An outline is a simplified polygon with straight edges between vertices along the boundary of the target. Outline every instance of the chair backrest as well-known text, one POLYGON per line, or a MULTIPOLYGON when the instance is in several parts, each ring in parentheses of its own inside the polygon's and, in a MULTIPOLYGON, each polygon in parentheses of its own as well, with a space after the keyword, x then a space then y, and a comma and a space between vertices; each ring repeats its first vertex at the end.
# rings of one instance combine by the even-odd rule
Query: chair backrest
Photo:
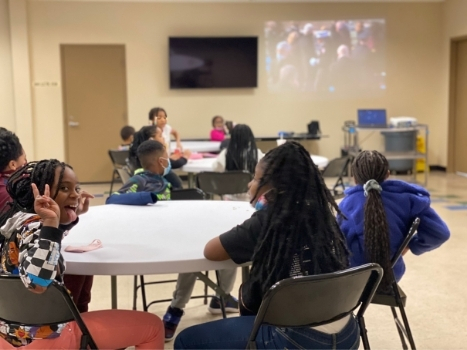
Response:
POLYGON ((130 171, 127 166, 124 166, 124 167, 116 169, 118 173, 120 178, 124 185, 129 179, 130 179, 132 175, 131 175, 130 171))
MULTIPOLYGON (((271 287, 264 297, 255 321, 253 329, 256 333, 262 323, 279 327, 311 327, 326 324, 342 318, 359 307, 358 315, 362 316, 369 304, 381 280, 383 273, 382 268, 376 264, 368 264, 358 267, 332 273, 317 275, 291 278, 280 281, 271 287)), ((250 342, 256 338, 256 334, 251 333, 250 342)))
POLYGON ((401 245, 391 260, 392 268, 393 266, 393 269, 397 262, 400 258, 403 252, 407 247, 413 237, 417 232, 418 227, 420 223, 420 219, 417 217, 413 222, 409 231, 406 237, 401 245))
POLYGON ((322 174, 323 177, 342 177, 345 172, 347 169, 349 161, 349 157, 340 157, 342 158, 337 158, 330 161, 324 170, 322 174))
POLYGON ((129 156, 129 151, 127 150, 110 150, 108 151, 111 161, 115 168, 120 168, 126 166, 127 166, 127 160, 129 156))
POLYGON ((0 320, 15 324, 37 326, 65 323, 75 321, 80 329, 82 334, 80 348, 87 348, 88 344, 93 349, 98 349, 88 329, 82 319, 78 310, 66 288, 54 281, 47 289, 44 293, 40 294, 33 293, 25 287, 19 276, 13 275, 0 275, 0 288, 1 292, 0 303, 0 320))
POLYGON ((215 172, 202 172, 197 175, 197 187, 206 193, 222 196, 225 195, 229 195, 245 193, 248 191, 248 184, 253 178, 249 172, 243 171, 228 171, 223 173, 215 172))
POLYGON ((197 188, 193 188, 189 189, 175 190, 171 191, 171 200, 204 200, 207 198, 206 197, 205 193, 201 190, 197 188))

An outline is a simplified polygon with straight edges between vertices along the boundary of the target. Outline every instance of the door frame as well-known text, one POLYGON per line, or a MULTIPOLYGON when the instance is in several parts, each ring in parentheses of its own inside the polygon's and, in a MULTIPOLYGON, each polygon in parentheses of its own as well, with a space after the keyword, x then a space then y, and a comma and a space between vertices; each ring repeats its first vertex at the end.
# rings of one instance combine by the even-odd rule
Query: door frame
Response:
POLYGON ((467 36, 462 36, 458 37, 451 38, 450 43, 450 57, 449 80, 449 97, 448 120, 448 159, 447 172, 455 172, 455 144, 456 116, 457 76, 457 60, 458 46, 459 42, 465 41, 467 40, 467 36))
POLYGON ((68 164, 69 160, 68 129, 69 131, 68 124, 67 110, 66 97, 66 90, 65 67, 65 57, 64 50, 66 46, 122 46, 124 51, 124 62, 123 62, 125 70, 124 81, 126 93, 126 98, 125 102, 126 106, 125 116, 126 120, 126 126, 129 122, 128 111, 128 92, 126 58, 126 44, 60 44, 60 59, 61 75, 62 97, 62 105, 63 113, 62 111, 63 119, 64 150, 65 162, 68 164))

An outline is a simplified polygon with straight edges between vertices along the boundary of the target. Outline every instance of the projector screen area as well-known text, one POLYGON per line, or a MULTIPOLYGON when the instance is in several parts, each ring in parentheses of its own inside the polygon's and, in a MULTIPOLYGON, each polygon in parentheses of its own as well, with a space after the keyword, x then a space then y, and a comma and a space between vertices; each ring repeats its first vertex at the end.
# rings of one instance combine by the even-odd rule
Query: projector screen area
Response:
POLYGON ((311 21, 269 21, 265 23, 266 51, 266 66, 268 81, 268 87, 271 92, 300 92, 318 95, 337 96, 355 96, 365 97, 371 94, 381 94, 386 89, 385 46, 385 19, 364 19, 360 20, 311 21))

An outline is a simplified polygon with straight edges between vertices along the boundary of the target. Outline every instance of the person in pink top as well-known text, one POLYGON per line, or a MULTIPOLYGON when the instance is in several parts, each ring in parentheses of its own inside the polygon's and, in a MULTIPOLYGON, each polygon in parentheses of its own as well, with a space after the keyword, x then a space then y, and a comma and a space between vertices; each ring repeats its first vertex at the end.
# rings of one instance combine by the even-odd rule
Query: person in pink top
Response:
POLYGON ((220 116, 215 116, 212 120, 212 122, 213 130, 211 130, 210 137, 211 141, 224 141, 225 138, 227 133, 226 128, 224 124, 224 119, 220 116))

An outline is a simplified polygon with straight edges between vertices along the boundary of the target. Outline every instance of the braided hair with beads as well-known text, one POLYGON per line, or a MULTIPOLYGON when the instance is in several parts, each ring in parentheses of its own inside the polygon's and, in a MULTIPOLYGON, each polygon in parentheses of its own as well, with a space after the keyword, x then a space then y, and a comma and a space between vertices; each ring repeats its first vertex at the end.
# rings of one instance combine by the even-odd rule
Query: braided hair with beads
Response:
POLYGON ((51 189, 55 181, 56 169, 61 168, 58 181, 58 185, 56 191, 50 195, 54 200, 58 193, 66 166, 71 169, 73 168, 69 165, 54 159, 49 160, 43 160, 36 162, 29 162, 12 174, 7 183, 6 189, 11 198, 10 209, 3 213, 0 217, 0 227, 3 226, 8 219, 18 212, 34 213, 34 202, 35 200, 32 189, 31 184, 34 183, 42 195, 45 191, 45 186, 48 185, 51 189))
MULTIPOLYGON (((387 219, 380 192, 373 188, 366 191, 366 199, 364 207, 364 242, 367 259, 373 263, 377 263, 383 268, 384 272, 383 278, 380 284, 380 288, 384 289, 390 285, 392 273, 390 250, 389 225, 387 219)), ((351 170, 357 184, 364 185, 371 180, 374 180, 380 184, 388 177, 389 169, 389 165, 387 160, 384 155, 376 151, 362 151, 355 159, 352 165, 351 170)))
POLYGON ((302 275, 312 275, 333 272, 347 268, 349 263, 346 245, 335 216, 335 212, 340 213, 337 204, 326 186, 319 170, 304 147, 295 142, 288 142, 268 152, 260 162, 260 166, 264 169, 264 173, 259 183, 258 190, 268 184, 272 189, 265 194, 267 202, 267 218, 260 233, 252 259, 251 279, 260 285, 262 296, 275 283, 290 276, 290 272, 298 257, 298 266, 302 275), (304 262, 304 254, 305 248, 309 253, 310 261, 304 262))

